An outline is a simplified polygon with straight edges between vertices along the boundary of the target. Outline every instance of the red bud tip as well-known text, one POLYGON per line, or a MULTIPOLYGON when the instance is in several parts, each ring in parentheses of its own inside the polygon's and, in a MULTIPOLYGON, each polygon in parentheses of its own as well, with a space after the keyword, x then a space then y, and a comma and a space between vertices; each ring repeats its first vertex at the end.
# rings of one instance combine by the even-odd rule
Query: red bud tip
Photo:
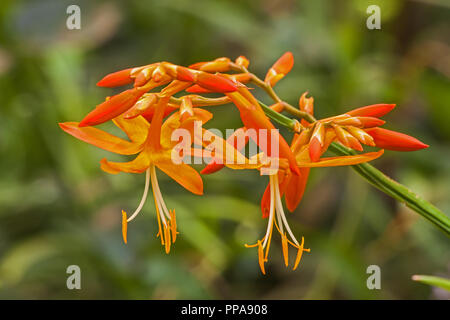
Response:
POLYGON ((373 104, 375 105, 371 105, 351 110, 352 111, 346 112, 346 113, 352 116, 374 117, 378 117, 377 118, 381 117, 385 115, 394 109, 396 105, 394 104, 373 104))
POLYGON ((122 86, 130 83, 134 80, 130 77, 132 69, 134 68, 130 68, 123 70, 106 75, 106 76, 97 83, 97 86, 104 87, 111 87, 122 86))
POLYGON ((118 116, 126 111, 132 107, 145 92, 144 90, 134 89, 129 89, 111 98, 100 104, 92 111, 79 123, 79 127, 90 126, 97 125, 112 119, 118 116))
POLYGON ((429 147, 429 145, 423 143, 417 139, 408 135, 398 132, 376 127, 377 128, 370 128, 365 130, 368 134, 372 136, 377 147, 390 150, 401 151, 414 151, 422 149, 429 147))

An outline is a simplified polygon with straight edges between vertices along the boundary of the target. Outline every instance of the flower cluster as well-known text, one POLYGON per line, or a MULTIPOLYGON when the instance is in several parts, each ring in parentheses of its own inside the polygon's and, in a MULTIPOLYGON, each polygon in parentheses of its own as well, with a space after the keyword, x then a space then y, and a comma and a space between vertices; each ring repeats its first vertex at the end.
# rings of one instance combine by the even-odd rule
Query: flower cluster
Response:
POLYGON ((288 211, 294 211, 301 201, 307 182, 310 168, 360 164, 377 158, 383 154, 384 149, 407 151, 422 149, 428 146, 412 137, 379 127, 386 123, 380 118, 395 108, 394 104, 376 104, 352 110, 341 115, 318 120, 314 119, 314 100, 305 93, 300 97, 298 109, 278 98, 273 88, 293 67, 293 55, 288 51, 270 68, 263 80, 248 71, 249 60, 241 55, 234 62, 227 57, 183 67, 167 62, 161 62, 123 70, 106 76, 96 84, 102 87, 114 87, 132 84, 132 88, 107 98, 79 122, 60 123, 61 129, 78 139, 103 149, 122 155, 138 155, 130 162, 112 162, 105 159, 100 160, 102 170, 112 174, 121 172, 136 173, 145 173, 145 186, 142 199, 137 208, 130 216, 122 210, 123 240, 127 243, 127 226, 143 208, 151 184, 158 226, 158 236, 167 254, 178 235, 175 210, 167 208, 157 180, 156 167, 195 195, 203 195, 203 184, 201 175, 185 162, 174 161, 173 155, 179 153, 179 140, 173 139, 174 133, 181 129, 189 135, 189 143, 182 156, 208 157, 207 165, 200 174, 211 174, 226 166, 232 169, 260 170, 261 175, 269 175, 269 182, 261 200, 262 217, 268 220, 267 230, 264 236, 248 247, 257 247, 260 268, 264 274, 272 236, 274 229, 280 234, 285 266, 289 265, 288 250, 290 245, 298 251, 292 268, 297 269, 303 253, 311 250, 304 247, 304 238, 298 241, 288 223, 282 201, 283 195, 288 211), (206 129, 196 130, 196 124, 205 125, 214 115, 203 107, 231 104, 237 108, 243 125, 225 140, 206 129), (294 121, 294 133, 290 144, 278 132, 267 114, 267 109, 276 114, 287 112, 297 117, 294 121), (357 151, 363 151, 363 145, 380 148, 380 151, 333 157, 322 157, 331 143, 338 143, 357 151), (263 89, 274 100, 274 104, 265 109, 250 91, 249 84, 253 84, 263 89), (128 139, 121 138, 94 127, 110 120, 127 135, 128 139), (247 157, 242 153, 251 138, 258 147, 259 153, 247 157), (248 134, 251 131, 258 133, 265 130, 271 132, 270 136, 248 134), (192 143, 200 138, 202 148, 194 148, 192 143), (215 147, 213 153, 210 148, 211 136, 215 147), (215 97, 210 97, 208 93, 216 93, 215 97))

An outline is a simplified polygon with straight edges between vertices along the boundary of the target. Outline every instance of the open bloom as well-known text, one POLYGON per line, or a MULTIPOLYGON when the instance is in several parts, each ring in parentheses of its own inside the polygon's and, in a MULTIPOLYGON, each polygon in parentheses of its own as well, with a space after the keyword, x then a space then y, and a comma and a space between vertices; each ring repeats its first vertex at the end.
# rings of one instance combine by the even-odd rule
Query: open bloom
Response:
POLYGON ((203 123, 209 120, 212 116, 208 111, 198 108, 194 109, 192 115, 188 117, 182 117, 180 112, 176 112, 162 123, 164 113, 169 97, 160 98, 151 123, 140 116, 129 120, 119 117, 114 119, 114 123, 127 134, 130 141, 125 140, 93 127, 79 127, 77 122, 60 123, 60 127, 66 132, 83 141, 112 152, 126 155, 139 153, 133 161, 123 163, 111 162, 105 159, 101 159, 101 168, 108 173, 115 174, 119 172, 146 173, 144 193, 142 199, 136 209, 129 218, 123 210, 123 236, 126 243, 127 223, 136 217, 143 207, 151 184, 155 205, 159 230, 158 235, 168 254, 171 244, 176 241, 177 229, 175 210, 168 210, 161 193, 156 174, 156 167, 162 171, 192 193, 199 195, 203 194, 203 184, 200 175, 191 167, 184 163, 175 164, 172 160, 172 151, 178 141, 171 141, 172 132, 177 128, 184 128, 192 133, 193 127, 193 122, 197 120, 203 123))

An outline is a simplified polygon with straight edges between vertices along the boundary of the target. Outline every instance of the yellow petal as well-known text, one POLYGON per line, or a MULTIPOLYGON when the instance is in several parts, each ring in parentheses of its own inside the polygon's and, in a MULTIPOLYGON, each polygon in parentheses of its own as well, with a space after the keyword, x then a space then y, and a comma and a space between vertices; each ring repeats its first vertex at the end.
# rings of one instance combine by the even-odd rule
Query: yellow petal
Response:
POLYGON ((140 143, 144 142, 147 136, 150 125, 147 120, 141 116, 131 119, 124 119, 121 115, 113 120, 116 126, 118 127, 127 134, 128 138, 132 141, 140 143))
POLYGON ((150 165, 150 161, 148 156, 146 152, 141 152, 135 159, 129 162, 122 162, 124 163, 116 162, 111 162, 103 158, 101 161, 101 169, 107 172, 112 174, 116 174, 120 172, 137 173, 141 173, 145 171, 150 165))

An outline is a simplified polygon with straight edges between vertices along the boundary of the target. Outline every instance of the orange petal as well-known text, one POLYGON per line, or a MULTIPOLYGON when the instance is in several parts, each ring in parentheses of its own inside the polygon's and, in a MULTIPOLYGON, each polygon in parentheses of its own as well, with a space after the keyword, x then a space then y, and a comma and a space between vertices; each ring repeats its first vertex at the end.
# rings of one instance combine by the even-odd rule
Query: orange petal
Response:
POLYGON ((368 134, 372 136, 377 147, 378 147, 390 150, 401 151, 414 151, 422 149, 429 147, 429 145, 423 143, 417 139, 408 135, 398 132, 376 127, 377 128, 370 128, 365 130, 368 134))
POLYGON ((109 151, 120 154, 127 155, 135 154, 142 150, 142 143, 136 143, 130 142, 110 134, 102 130, 96 128, 90 127, 79 127, 77 122, 67 122, 65 123, 60 123, 59 125, 63 131, 64 131, 78 139, 103 149, 109 151))
POLYGON ((289 211, 293 212, 298 206, 303 196, 307 184, 310 168, 300 168, 300 175, 292 175, 288 185, 285 192, 285 199, 286 205, 289 211))
POLYGON ((183 163, 179 164, 174 164, 170 158, 165 160, 156 162, 156 166, 177 182, 186 189, 191 192, 198 195, 203 195, 203 182, 201 177, 199 173, 194 169, 188 165, 183 163))
POLYGON ((111 98, 100 104, 92 111, 81 121, 79 125, 80 127, 97 125, 112 119, 120 115, 132 107, 145 92, 147 90, 134 88, 125 91, 111 98))
POLYGON ((298 161, 298 167, 328 167, 339 166, 354 165, 370 161, 380 157, 384 152, 383 148, 377 152, 373 152, 356 155, 321 158, 320 161, 314 162, 302 162, 298 161))
POLYGON ((161 131, 161 144, 165 149, 173 148, 179 141, 172 141, 172 135, 175 129, 181 128, 189 131, 191 138, 193 137, 194 125, 194 121, 201 121, 202 125, 209 121, 214 116, 209 111, 199 108, 192 108, 193 115, 185 119, 181 119, 180 112, 173 113, 170 117, 165 120, 162 126, 161 131))
POLYGON ((262 218, 268 218, 270 213, 270 184, 268 184, 265 190, 261 200, 261 204, 262 218))
POLYGON ((120 172, 137 173, 141 173, 145 171, 150 165, 150 161, 148 156, 146 152, 141 152, 135 159, 129 162, 120 163, 118 162, 110 162, 104 158, 100 161, 101 165, 101 169, 108 173, 115 174, 120 172))
MULTIPOLYGON (((232 135, 230 135, 227 139, 227 143, 229 143, 234 146, 236 150, 241 151, 245 146, 248 143, 249 137, 248 135, 245 135, 246 130, 245 126, 234 131, 232 135)), ((213 161, 207 165, 201 172, 201 174, 211 174, 218 171, 224 167, 224 164, 220 163, 215 162, 217 161, 213 161)))
POLYGON ((161 145, 161 130, 164 113, 169 101, 170 97, 164 97, 159 100, 155 108, 155 113, 152 119, 148 137, 148 144, 152 152, 159 149, 161 145))
POLYGON ((138 143, 143 143, 147 137, 150 125, 147 120, 142 117, 137 117, 133 119, 124 119, 122 115, 112 120, 114 124, 127 134, 128 138, 132 141, 138 143))
POLYGON ((373 104, 375 105, 371 105, 351 110, 351 111, 345 113, 353 116, 374 117, 381 117, 390 112, 397 105, 393 104, 373 104))

